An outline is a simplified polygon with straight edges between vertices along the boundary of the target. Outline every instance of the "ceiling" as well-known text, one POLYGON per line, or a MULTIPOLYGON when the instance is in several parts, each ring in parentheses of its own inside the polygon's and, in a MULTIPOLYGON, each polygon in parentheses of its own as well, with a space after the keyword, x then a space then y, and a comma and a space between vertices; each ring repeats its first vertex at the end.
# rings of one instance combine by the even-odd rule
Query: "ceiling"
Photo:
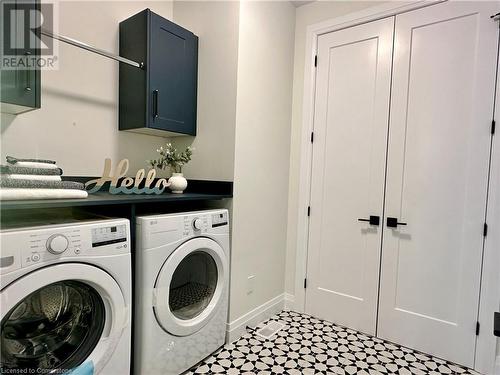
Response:
POLYGON ((303 1, 291 0, 291 3, 297 8, 304 5, 314 2, 314 0, 307 1, 303 1))

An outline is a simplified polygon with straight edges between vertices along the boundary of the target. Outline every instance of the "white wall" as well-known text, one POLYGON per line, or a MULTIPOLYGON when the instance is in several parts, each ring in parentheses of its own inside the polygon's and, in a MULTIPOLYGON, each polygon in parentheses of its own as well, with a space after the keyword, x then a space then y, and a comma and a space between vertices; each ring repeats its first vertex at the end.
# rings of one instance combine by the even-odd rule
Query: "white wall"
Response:
POLYGON ((293 84, 293 100, 290 157, 289 193, 288 202, 288 220, 287 243, 286 274, 286 292, 294 295, 294 290, 296 251, 298 206, 299 177, 300 170, 300 146, 302 126, 302 109, 303 93, 306 34, 307 26, 338 17, 384 3, 375 1, 317 1, 297 8, 296 16, 293 84))
MULTIPOLYGON (((163 138, 118 131, 118 63, 71 46, 59 43, 59 71, 42 71, 42 108, 37 110, 15 116, 5 114, 1 114, 1 162, 5 164, 5 154, 21 157, 37 157, 57 160, 66 175, 96 176, 101 174, 104 158, 110 157, 116 162, 122 158, 130 158, 130 172, 147 165, 145 160, 154 157, 156 148, 164 143, 163 138)), ((168 19, 172 19, 172 1, 60 1, 59 6, 59 33, 118 54, 118 23, 143 9, 148 8, 168 19)))
POLYGON ((236 89, 238 50, 239 20, 239 2, 233 1, 176 1, 173 8, 174 22, 192 31, 199 37, 198 76, 198 125, 196 137, 176 137, 173 142, 181 148, 191 144, 195 149, 193 160, 182 170, 189 178, 232 181, 234 170, 234 148, 236 105, 236 89))
POLYGON ((290 126, 295 10, 290 2, 242 2, 240 7, 239 47, 236 125, 234 191, 233 210, 232 268, 230 306, 230 322, 284 292, 284 282, 289 158, 290 126), (254 293, 247 294, 247 278, 255 274, 254 293))
MULTIPOLYGON (((295 13, 295 8, 287 1, 265 2, 228 2, 110 1, 64 1, 59 3, 59 32, 112 52, 118 52, 118 22, 148 7, 159 14, 191 30, 199 36, 198 137, 177 137, 172 141, 181 146, 192 144, 196 149, 193 160, 184 170, 188 178, 235 180, 232 248, 231 321, 283 293, 286 249, 287 204, 295 13), (247 295, 247 279, 249 275, 256 275, 253 293, 247 295)), ((19 116, 2 115, 1 140, 1 159, 7 155, 56 159, 67 175, 100 175, 103 159, 110 156, 114 161, 127 156, 131 162, 131 171, 145 166, 145 160, 154 157, 156 148, 166 142, 165 138, 118 131, 118 63, 64 44, 59 44, 60 67, 59 71, 42 71, 42 108, 19 116)))

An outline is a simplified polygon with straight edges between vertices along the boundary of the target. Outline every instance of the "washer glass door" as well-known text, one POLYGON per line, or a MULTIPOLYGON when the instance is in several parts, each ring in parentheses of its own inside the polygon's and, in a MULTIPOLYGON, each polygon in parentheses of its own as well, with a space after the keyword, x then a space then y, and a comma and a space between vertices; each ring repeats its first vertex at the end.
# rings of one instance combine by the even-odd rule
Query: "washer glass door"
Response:
POLYGON ((167 259, 160 270, 155 287, 154 313, 159 323, 167 332, 179 336, 185 336, 195 333, 207 323, 217 311, 226 294, 227 276, 227 261, 225 253, 219 244, 213 240, 206 238, 199 237, 190 240, 178 247, 167 259))
POLYGON ((64 263, 41 268, 18 279, 0 291, 0 348, 0 373, 61 373, 74 368, 87 361, 91 361, 97 373, 104 367, 113 353, 127 323, 128 308, 120 287, 111 275, 97 267, 81 263, 64 263))
POLYGON ((105 319, 105 308, 101 297, 95 289, 88 285, 78 281, 60 281, 43 287, 25 297, 6 314, 1 321, 1 365, 3 372, 7 369, 23 369, 50 370, 60 368, 70 369, 76 367, 86 359, 96 346, 102 333, 105 319))

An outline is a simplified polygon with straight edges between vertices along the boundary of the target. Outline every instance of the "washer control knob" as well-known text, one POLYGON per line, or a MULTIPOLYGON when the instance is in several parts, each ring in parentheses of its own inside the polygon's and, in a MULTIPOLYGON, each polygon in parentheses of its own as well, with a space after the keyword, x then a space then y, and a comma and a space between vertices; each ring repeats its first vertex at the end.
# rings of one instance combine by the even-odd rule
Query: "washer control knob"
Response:
POLYGON ((202 228, 202 220, 199 218, 197 218, 193 220, 192 225, 195 230, 201 230, 202 228))
POLYGON ((69 240, 63 235, 59 234, 55 234, 55 235, 50 236, 48 240, 46 245, 47 249, 50 253, 55 254, 57 255, 62 253, 67 250, 69 244, 69 240))

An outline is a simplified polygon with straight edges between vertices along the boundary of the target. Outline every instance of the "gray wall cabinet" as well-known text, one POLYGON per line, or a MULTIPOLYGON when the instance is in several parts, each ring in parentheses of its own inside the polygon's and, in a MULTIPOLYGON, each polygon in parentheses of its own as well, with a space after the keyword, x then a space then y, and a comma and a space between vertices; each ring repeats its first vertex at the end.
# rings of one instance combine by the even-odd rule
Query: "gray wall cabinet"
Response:
MULTIPOLYGON (((14 11, 19 11, 21 15, 24 15, 24 20, 13 17, 4 17, 5 21, 11 24, 6 24, 5 32, 2 32, 2 59, 8 59, 22 63, 15 69, 10 69, 3 66, 0 70, 0 109, 2 113, 18 114, 40 108, 41 88, 41 71, 28 62, 34 57, 39 56, 40 50, 40 29, 34 30, 36 38, 27 43, 25 39, 27 31, 22 25, 29 25, 30 21, 29 17, 38 17, 41 15, 37 12, 29 12, 33 9, 40 10, 40 0, 34 0, 29 2, 23 1, 10 2, 7 4, 2 4, 3 11, 7 12, 14 11), (6 45, 13 40, 17 41, 15 45, 6 45)), ((36 24, 41 24, 38 20, 36 24)))

